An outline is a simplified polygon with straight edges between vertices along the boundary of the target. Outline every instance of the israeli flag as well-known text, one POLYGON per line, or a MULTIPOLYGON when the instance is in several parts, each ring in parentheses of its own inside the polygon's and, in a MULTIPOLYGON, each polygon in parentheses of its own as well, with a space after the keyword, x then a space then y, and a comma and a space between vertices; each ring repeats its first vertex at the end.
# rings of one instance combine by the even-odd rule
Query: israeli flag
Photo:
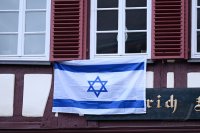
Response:
POLYGON ((146 82, 146 58, 138 57, 139 58, 123 59, 104 59, 86 60, 68 61, 54 64, 54 89, 53 108, 53 112, 71 113, 75 113, 83 115, 85 114, 98 115, 121 114, 139 114, 146 113, 146 96, 145 92, 146 82))

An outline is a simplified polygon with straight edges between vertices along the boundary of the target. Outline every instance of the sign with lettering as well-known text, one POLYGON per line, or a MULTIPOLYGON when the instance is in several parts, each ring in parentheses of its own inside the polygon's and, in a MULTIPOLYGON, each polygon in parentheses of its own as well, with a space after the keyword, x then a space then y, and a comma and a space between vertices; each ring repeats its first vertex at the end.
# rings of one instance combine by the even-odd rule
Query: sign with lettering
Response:
POLYGON ((140 114, 120 115, 108 115, 98 116, 90 115, 86 116, 88 120, 195 120, 200 119, 200 88, 188 88, 186 89, 181 88, 177 89, 147 89, 146 93, 146 97, 147 113, 145 114, 140 114))

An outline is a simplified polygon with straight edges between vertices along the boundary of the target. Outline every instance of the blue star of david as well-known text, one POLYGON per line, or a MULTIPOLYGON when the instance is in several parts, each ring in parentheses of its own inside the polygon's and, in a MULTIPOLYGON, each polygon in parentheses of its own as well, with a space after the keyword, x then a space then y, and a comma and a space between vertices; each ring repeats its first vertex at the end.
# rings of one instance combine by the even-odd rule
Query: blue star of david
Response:
POLYGON ((88 92, 94 92, 94 93, 96 96, 97 98, 99 96, 101 92, 108 92, 106 88, 105 89, 105 84, 109 81, 102 81, 99 77, 98 75, 97 78, 93 81, 88 81, 89 85, 90 85, 87 91, 88 92), (94 87, 95 83, 98 84, 100 83, 101 86, 99 90, 98 88, 98 90, 94 88, 95 86, 94 87))

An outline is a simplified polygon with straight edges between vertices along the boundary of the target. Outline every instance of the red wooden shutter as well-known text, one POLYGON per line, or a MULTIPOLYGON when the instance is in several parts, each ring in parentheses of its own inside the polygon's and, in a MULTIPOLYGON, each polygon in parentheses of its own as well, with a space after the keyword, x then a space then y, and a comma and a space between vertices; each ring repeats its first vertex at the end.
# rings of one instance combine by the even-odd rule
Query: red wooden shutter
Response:
POLYGON ((153 0, 153 17, 152 22, 153 20, 152 27, 152 58, 155 59, 187 59, 188 53, 188 37, 186 34, 188 33, 187 28, 188 30, 188 0, 153 0))
POLYGON ((87 9, 86 8, 87 4, 87 0, 52 0, 52 12, 51 33, 51 61, 68 60, 81 59, 85 58, 86 54, 86 28, 87 22, 86 24, 87 18, 87 12, 86 14, 87 9))

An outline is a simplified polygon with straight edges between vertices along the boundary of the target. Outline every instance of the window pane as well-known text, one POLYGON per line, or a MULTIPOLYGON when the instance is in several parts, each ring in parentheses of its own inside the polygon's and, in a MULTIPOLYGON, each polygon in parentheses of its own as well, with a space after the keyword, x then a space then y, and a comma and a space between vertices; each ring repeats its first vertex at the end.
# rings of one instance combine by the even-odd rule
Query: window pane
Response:
POLYGON ((0 0, 0 4, 1 2, 0 6, 0 10, 18 10, 19 8, 19 0, 0 0))
POLYGON ((146 38, 146 33, 144 32, 142 33, 127 33, 127 38, 125 46, 125 52, 128 53, 146 53, 147 48, 146 45, 147 44, 146 40, 147 36, 146 38))
POLYGON ((197 52, 200 52, 200 32, 197 32, 197 52))
POLYGON ((146 5, 146 0, 126 0, 126 7, 146 7, 147 3, 146 5))
POLYGON ((146 22, 147 20, 146 17, 146 13, 147 15, 146 9, 138 9, 136 10, 126 10, 126 28, 129 30, 146 30, 146 24, 147 26, 146 22))
POLYGON ((97 14, 97 30, 100 31, 113 30, 117 30, 118 28, 118 11, 116 10, 112 11, 114 10, 111 10, 107 11, 98 11, 97 14))
POLYGON ((29 9, 46 9, 46 0, 26 0, 26 8, 29 9))
POLYGON ((0 32, 17 32, 18 30, 18 13, 16 12, 0 12, 0 32))
POLYGON ((200 6, 200 0, 198 0, 198 6, 200 6))
POLYGON ((97 7, 100 8, 109 8, 118 7, 118 0, 98 0, 97 7))
POLYGON ((45 12, 27 12, 26 15, 26 23, 25 21, 26 25, 26 30, 24 31, 29 32, 34 32, 41 31, 45 31, 45 24, 46 26, 45 22, 46 18, 45 20, 46 15, 45 12), (35 20, 37 21, 32 21, 35 20))
POLYGON ((101 33, 97 34, 97 54, 113 54, 118 52, 118 46, 117 37, 117 33, 101 33))
POLYGON ((197 11, 197 28, 200 29, 200 8, 198 8, 197 11))
POLYGON ((41 35, 25 35, 24 50, 24 54, 27 55, 34 55, 41 54, 45 54, 45 37, 44 33, 43 35, 39 34, 41 35))
POLYGON ((0 55, 16 55, 17 53, 17 49, 18 35, 0 35, 0 55))

